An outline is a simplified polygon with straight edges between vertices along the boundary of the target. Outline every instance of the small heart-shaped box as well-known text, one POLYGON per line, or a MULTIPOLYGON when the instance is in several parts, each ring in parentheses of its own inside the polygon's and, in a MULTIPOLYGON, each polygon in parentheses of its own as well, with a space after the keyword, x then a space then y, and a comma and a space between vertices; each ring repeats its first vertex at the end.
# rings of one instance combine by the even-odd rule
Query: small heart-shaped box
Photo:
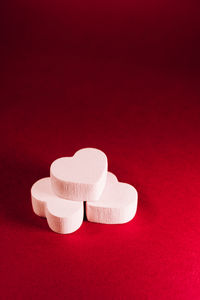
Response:
POLYGON ((46 217, 49 227, 54 231, 58 233, 62 233, 64 234, 71 233, 77 230, 81 225, 83 221, 84 210, 83 207, 83 202, 73 201, 67 200, 59 197, 54 194, 51 187, 50 178, 49 177, 38 180, 36 183, 34 183, 31 189, 32 207, 35 214, 42 217, 46 217))
POLYGON ((119 224, 128 222, 134 218, 137 208, 138 195, 136 189, 132 186, 126 183, 119 182, 114 174, 108 172, 106 185, 104 190, 98 202, 86 202, 86 214, 88 221, 99 223, 110 224, 119 224))
POLYGON ((63 157, 56 160, 51 164, 50 171, 51 182, 53 191, 60 197, 67 199, 78 201, 98 201, 102 193, 105 186, 107 175, 107 170, 108 164, 106 155, 101 151, 97 149, 91 148, 87 148, 79 150, 75 153, 73 157, 63 157))

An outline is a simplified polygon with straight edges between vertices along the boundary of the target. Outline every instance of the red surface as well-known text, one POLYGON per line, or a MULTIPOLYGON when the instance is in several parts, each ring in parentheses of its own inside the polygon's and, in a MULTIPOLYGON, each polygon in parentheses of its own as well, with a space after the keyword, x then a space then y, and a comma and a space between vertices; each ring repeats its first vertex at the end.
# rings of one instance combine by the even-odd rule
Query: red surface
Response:
POLYGON ((1 140, 1 187, 0 212, 1 230, 0 265, 1 299, 191 299, 200 299, 200 188, 199 181, 200 167, 199 145, 200 120, 199 57, 200 50, 199 39, 200 27, 197 1, 104 1, 32 1, 18 0, 1 2, 1 86, 0 134, 1 140), (89 146, 100 148, 108 155, 109 170, 115 173, 120 180, 134 185, 139 193, 139 203, 137 215, 133 221, 124 225, 111 226, 94 224, 86 221, 78 231, 71 235, 59 235, 50 231, 45 220, 33 215, 30 199, 30 187, 36 180, 49 174, 50 163, 58 157, 71 155, 80 148, 89 146))

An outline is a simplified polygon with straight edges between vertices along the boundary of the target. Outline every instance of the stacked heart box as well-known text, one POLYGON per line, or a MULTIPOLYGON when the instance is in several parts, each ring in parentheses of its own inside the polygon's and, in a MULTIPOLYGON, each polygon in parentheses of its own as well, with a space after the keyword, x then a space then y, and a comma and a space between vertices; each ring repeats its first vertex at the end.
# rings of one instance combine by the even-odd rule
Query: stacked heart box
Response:
POLYGON ((86 216, 88 221, 93 222, 107 224, 120 224, 128 222, 134 218, 137 208, 137 192, 134 187, 126 183, 118 182, 117 177, 108 171, 108 164, 106 155, 100 150, 92 148, 80 149, 73 157, 65 157, 57 159, 51 164, 50 171, 50 177, 44 178, 39 180, 32 186, 31 191, 32 207, 36 215, 46 218, 49 226, 54 232, 65 234, 71 233, 77 230, 82 224, 84 216, 84 200, 86 203, 86 216))

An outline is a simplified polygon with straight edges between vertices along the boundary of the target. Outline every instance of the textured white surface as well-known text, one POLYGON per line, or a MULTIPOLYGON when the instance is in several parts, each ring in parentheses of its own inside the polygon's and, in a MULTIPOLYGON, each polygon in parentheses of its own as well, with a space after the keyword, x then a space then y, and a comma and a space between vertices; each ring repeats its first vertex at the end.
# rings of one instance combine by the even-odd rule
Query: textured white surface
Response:
POLYGON ((92 222, 108 224, 116 224, 125 223, 131 220, 135 215, 137 208, 137 201, 138 197, 136 189, 132 186, 128 184, 124 183, 118 182, 117 178, 113 173, 108 172, 106 185, 104 190, 98 202, 86 202, 86 215, 88 220, 92 222))
POLYGON ((50 174, 52 187, 55 193, 60 197, 67 199, 78 201, 97 201, 102 193, 105 186, 107 174, 107 158, 105 154, 101 151, 97 149, 91 148, 85 148, 77 151, 73 157, 63 157, 56 160, 51 164, 50 170, 50 174))
POLYGON ((83 221, 83 202, 73 201, 67 200, 59 197, 54 194, 51 186, 50 177, 44 178, 39 180, 32 186, 31 190, 32 206, 35 214, 42 217, 46 217, 49 227, 54 231, 58 233, 63 233, 63 234, 75 232, 81 225, 83 221))

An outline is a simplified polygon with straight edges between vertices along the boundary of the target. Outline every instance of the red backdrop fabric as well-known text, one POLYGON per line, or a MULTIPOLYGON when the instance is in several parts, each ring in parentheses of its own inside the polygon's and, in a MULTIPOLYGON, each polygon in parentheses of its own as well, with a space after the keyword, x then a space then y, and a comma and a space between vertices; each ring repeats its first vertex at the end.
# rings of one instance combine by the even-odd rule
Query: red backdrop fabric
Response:
POLYGON ((186 299, 200 299, 200 163, 199 148, 200 144, 199 61, 200 46, 199 41, 200 25, 197 1, 117 1, 79 1, 14 0, 1 3, 1 90, 0 128, 1 145, 0 149, 1 161, 0 215, 1 225, 0 267, 1 299, 186 299), (137 216, 129 223, 122 225, 106 225, 84 222, 81 228, 72 235, 61 235, 53 233, 48 227, 45 219, 37 217, 31 209, 30 188, 35 181, 48 175, 51 162, 60 156, 69 156, 82 147, 96 147, 107 153, 109 169, 120 181, 130 183, 138 190, 139 198, 137 216))

